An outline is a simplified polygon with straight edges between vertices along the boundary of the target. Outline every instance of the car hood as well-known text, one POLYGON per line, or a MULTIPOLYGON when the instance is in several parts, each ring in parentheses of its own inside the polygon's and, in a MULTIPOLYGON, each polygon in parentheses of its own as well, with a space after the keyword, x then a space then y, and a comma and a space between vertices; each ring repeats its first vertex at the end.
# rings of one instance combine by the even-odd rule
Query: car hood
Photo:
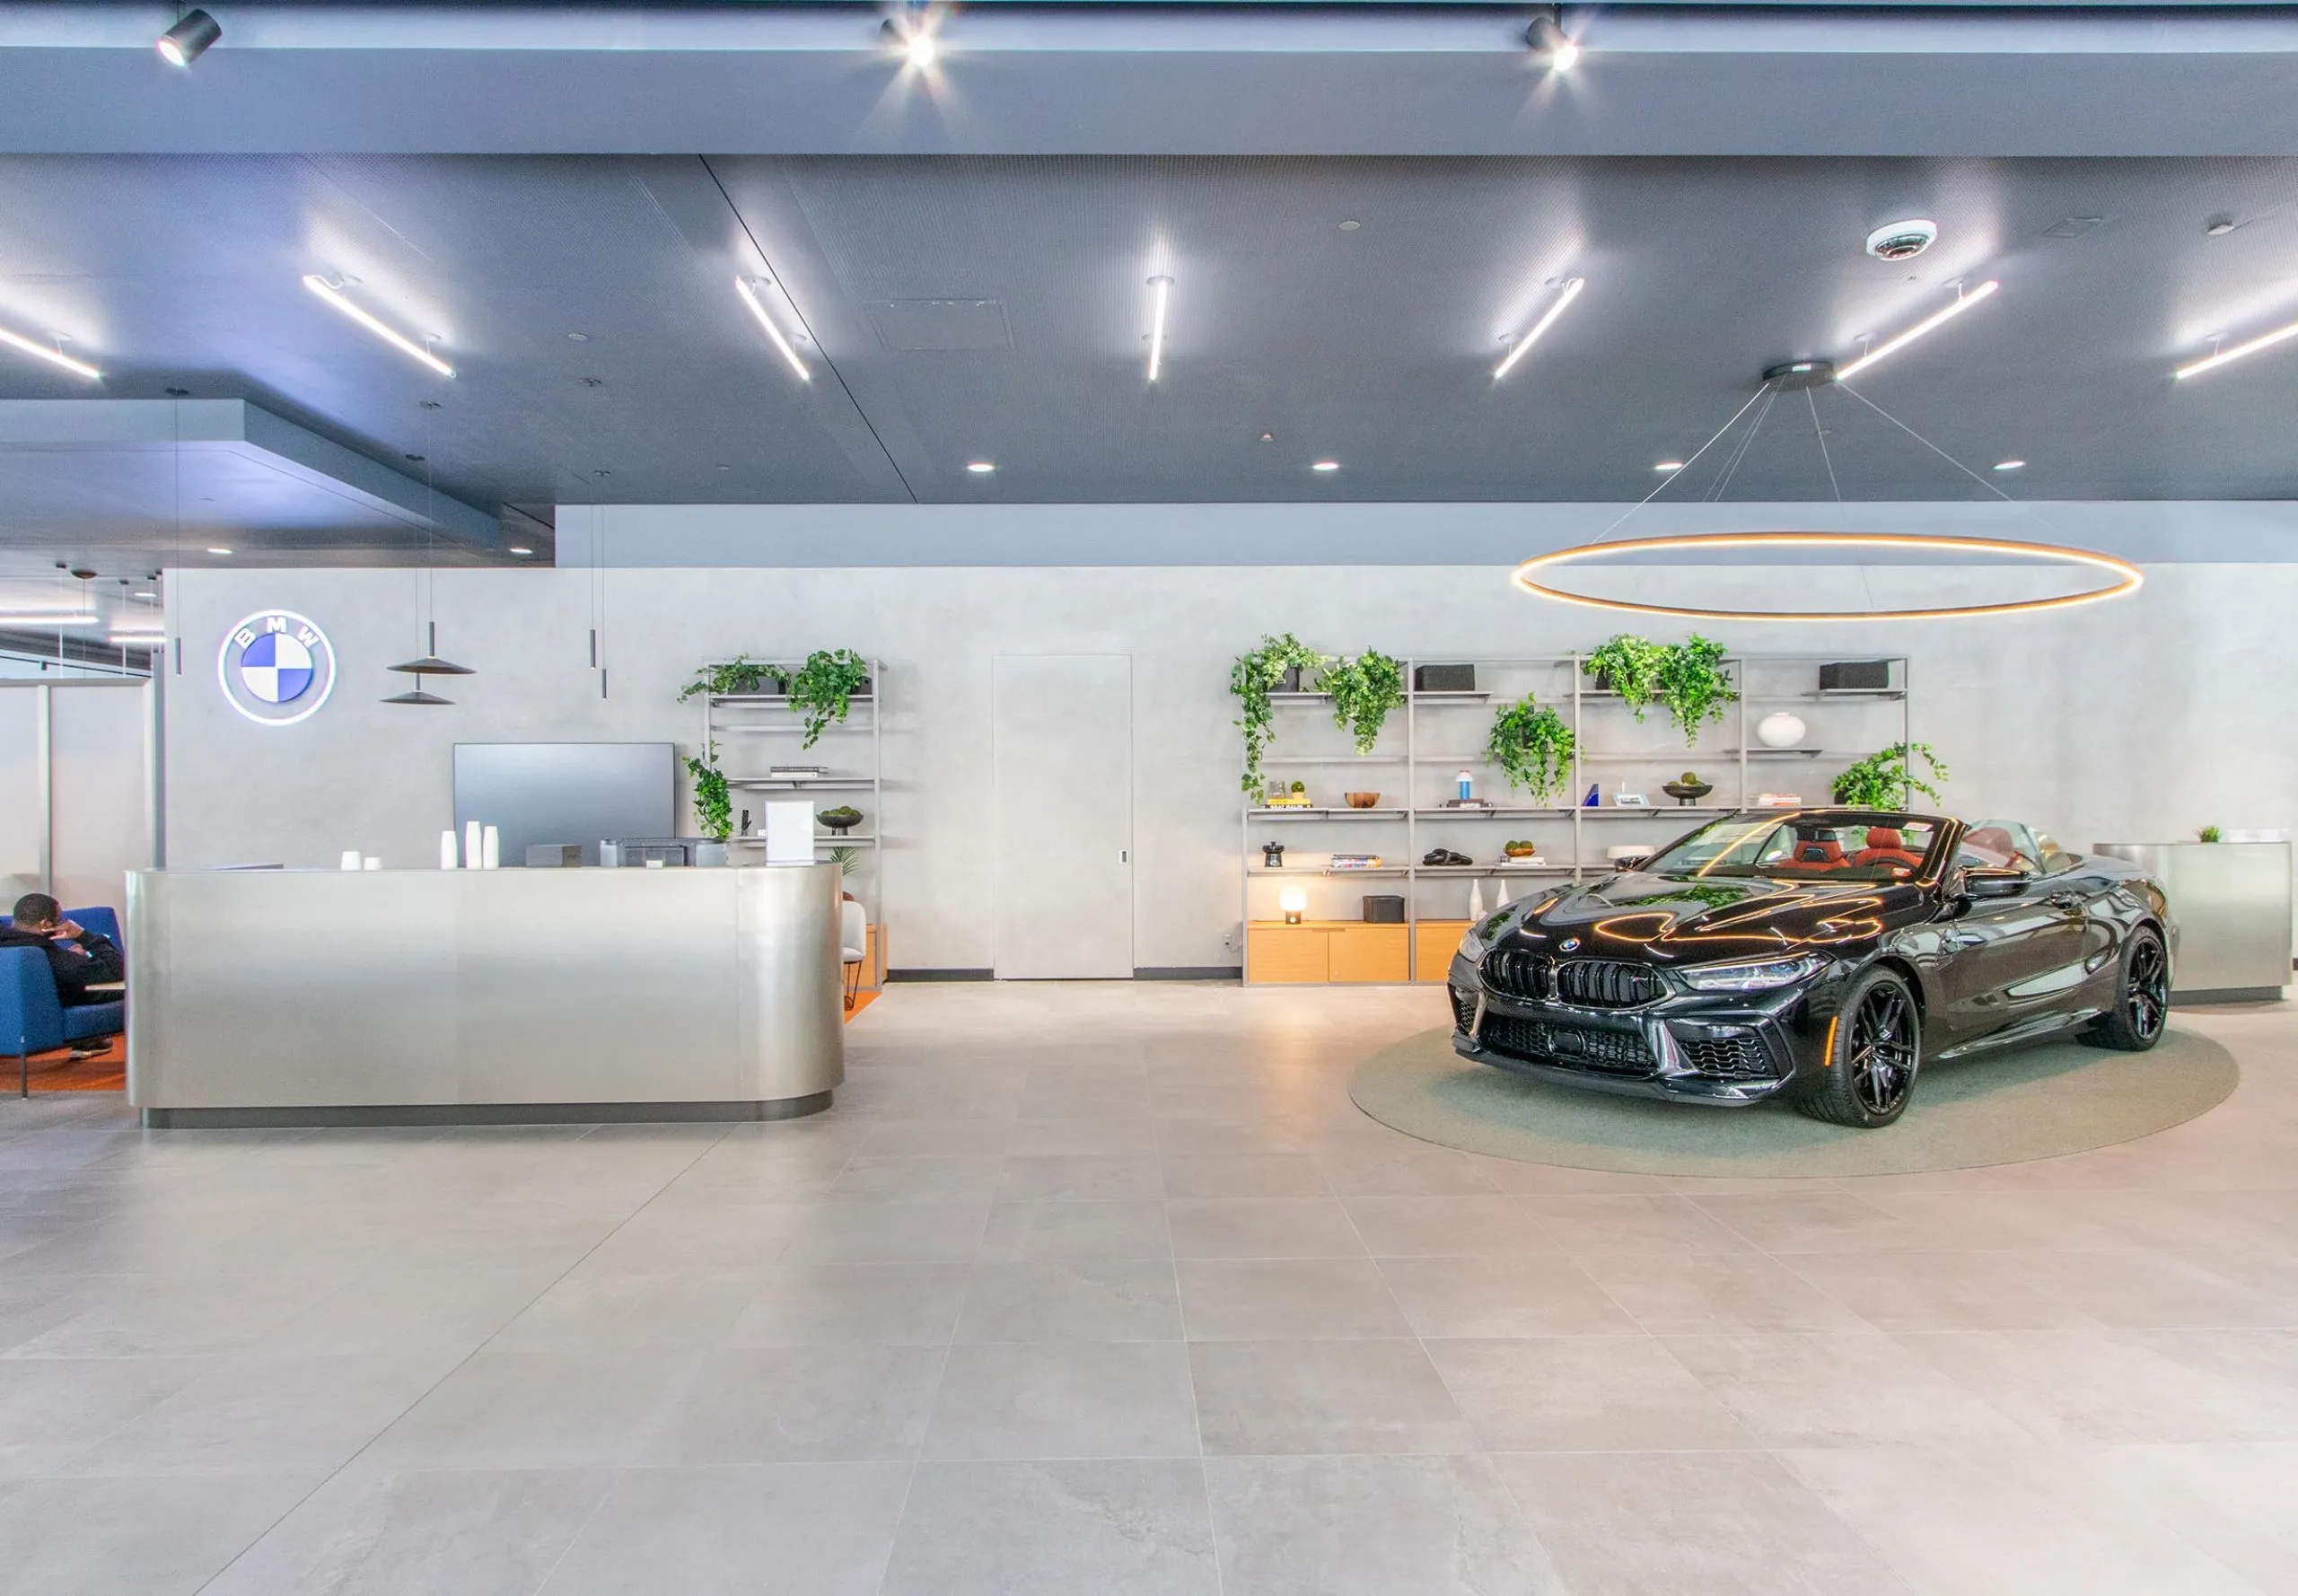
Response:
POLYGON ((1510 909, 1496 929, 1510 944, 1561 957, 1617 958, 1662 965, 1691 964, 1839 948, 1871 941, 1883 931, 1886 918, 1914 905, 1920 890, 1908 884, 1769 881, 1759 878, 1683 878, 1632 872, 1540 895, 1510 909))

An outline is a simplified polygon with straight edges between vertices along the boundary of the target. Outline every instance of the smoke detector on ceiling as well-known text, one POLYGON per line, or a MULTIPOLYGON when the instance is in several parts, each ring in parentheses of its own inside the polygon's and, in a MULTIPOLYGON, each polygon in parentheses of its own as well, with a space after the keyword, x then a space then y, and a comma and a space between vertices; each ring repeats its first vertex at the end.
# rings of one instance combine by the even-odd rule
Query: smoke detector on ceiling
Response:
POLYGON ((1868 235, 1865 243, 1866 253, 1887 261, 1902 261, 1920 254, 1936 240, 1938 233, 1937 223, 1927 219, 1910 219, 1889 224, 1876 229, 1868 235))

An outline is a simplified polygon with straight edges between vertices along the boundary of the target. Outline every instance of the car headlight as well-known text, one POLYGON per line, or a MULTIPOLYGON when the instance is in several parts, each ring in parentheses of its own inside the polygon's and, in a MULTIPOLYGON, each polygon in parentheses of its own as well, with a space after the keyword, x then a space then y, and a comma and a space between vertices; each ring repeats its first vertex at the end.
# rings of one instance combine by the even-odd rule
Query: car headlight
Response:
POLYGON ((1478 934, 1478 926, 1471 925, 1464 934, 1457 951, 1459 955, 1473 964, 1480 965, 1490 947, 1478 934))
POLYGON ((1676 975, 1692 991, 1718 993, 1764 991, 1792 985, 1811 977, 1823 968, 1826 960, 1818 955, 1809 954, 1786 958, 1706 965, 1678 969, 1676 975))

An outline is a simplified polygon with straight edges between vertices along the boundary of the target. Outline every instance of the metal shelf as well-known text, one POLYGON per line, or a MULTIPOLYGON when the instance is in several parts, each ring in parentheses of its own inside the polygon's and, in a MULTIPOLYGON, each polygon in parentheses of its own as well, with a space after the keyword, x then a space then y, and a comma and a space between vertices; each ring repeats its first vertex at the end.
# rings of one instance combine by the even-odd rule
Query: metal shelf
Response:
MULTIPOLYGON (((788 695, 706 695, 709 704, 718 706, 759 705, 764 706, 788 706, 792 701, 788 695)), ((847 700, 848 706, 875 706, 875 694, 850 694, 847 700)))
POLYGON ((1249 867, 1248 874, 1257 877, 1407 877, 1414 873, 1411 867, 1385 865, 1367 868, 1329 867, 1249 867))
MULTIPOLYGON (((1263 817, 1306 822, 1338 818, 1406 821, 1402 850, 1411 859, 1424 852, 1421 827, 1452 821, 1535 827, 1550 862, 1540 865, 1409 866, 1407 880, 1592 879, 1610 873, 1602 838, 1627 828, 1592 825, 1596 821, 1640 821, 1654 837, 1673 835, 1718 818, 1776 810, 1754 802, 1777 761, 1850 760, 1856 753, 1814 749, 1767 750, 1754 742, 1755 706, 1852 702, 1896 704, 1896 730, 1886 733, 1887 720, 1862 720, 1881 744, 1914 739, 1908 659, 1887 656, 1897 681, 1884 688, 1812 689, 1819 666, 1846 658, 1833 653, 1734 654, 1723 662, 1737 693, 1722 724, 1702 727, 1706 745, 1629 751, 1606 745, 1665 734, 1672 725, 1662 702, 1646 701, 1647 722, 1636 732, 1605 706, 1627 703, 1618 691, 1595 689, 1582 654, 1400 662, 1408 683, 1418 663, 1473 664, 1488 685, 1465 694, 1407 689, 1402 705, 1403 752, 1366 756, 1268 754, 1268 766, 1325 767, 1360 763, 1391 782, 1402 766, 1402 804, 1373 811, 1245 809, 1241 825, 1241 870, 1249 877, 1325 875, 1322 871, 1251 868, 1250 849, 1268 835, 1254 822, 1263 817), (1470 732, 1477 723, 1452 715, 1422 728, 1421 709, 1489 705, 1515 696, 1497 688, 1501 680, 1528 682, 1574 732, 1578 748, 1564 792, 1574 798, 1609 775, 1654 787, 1652 806, 1501 803, 1469 810, 1428 804, 1425 797, 1451 790, 1451 782, 1423 772, 1465 769, 1479 773, 1478 785, 1496 786, 1497 767, 1480 751, 1424 752, 1427 740, 1448 741, 1470 732), (1656 777, 1700 769, 1715 789, 1712 802, 1682 805, 1660 795, 1656 777), (1556 823, 1570 823, 1569 839, 1556 823)), ((1299 692, 1274 696, 1285 702, 1329 704, 1328 694, 1299 692)), ((1839 735, 1831 726, 1828 734, 1837 742, 1864 747, 1864 739, 1839 735)), ((1244 916, 1250 920, 1250 881, 1241 883, 1244 916)), ((1434 973, 1421 969, 1416 936, 1410 973, 1416 978, 1434 973)), ((1408 903, 1408 924, 1423 918, 1417 896, 1408 903)), ((1446 829, 1430 837, 1459 837, 1458 829, 1446 829)), ((1250 940, 1242 951, 1251 979, 1250 940)))
POLYGON ((877 786, 877 782, 868 777, 836 777, 816 778, 794 777, 729 777, 726 782, 730 787, 781 791, 803 791, 871 790, 877 786))

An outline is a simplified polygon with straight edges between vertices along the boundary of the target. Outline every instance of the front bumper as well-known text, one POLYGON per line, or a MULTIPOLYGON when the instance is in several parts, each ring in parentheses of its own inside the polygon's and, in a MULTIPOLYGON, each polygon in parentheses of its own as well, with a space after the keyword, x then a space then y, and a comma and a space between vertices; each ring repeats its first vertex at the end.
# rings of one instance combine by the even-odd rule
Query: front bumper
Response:
POLYGON ((1796 986, 1755 994, 1673 994, 1636 1009, 1608 1010, 1513 998, 1485 988, 1477 967, 1456 954, 1447 982, 1456 1025, 1452 1044, 1461 1057, 1517 1074, 1593 1091, 1699 1102, 1720 1107, 1749 1106, 1798 1089, 1823 1067, 1828 1025, 1844 982, 1830 969, 1796 986))

